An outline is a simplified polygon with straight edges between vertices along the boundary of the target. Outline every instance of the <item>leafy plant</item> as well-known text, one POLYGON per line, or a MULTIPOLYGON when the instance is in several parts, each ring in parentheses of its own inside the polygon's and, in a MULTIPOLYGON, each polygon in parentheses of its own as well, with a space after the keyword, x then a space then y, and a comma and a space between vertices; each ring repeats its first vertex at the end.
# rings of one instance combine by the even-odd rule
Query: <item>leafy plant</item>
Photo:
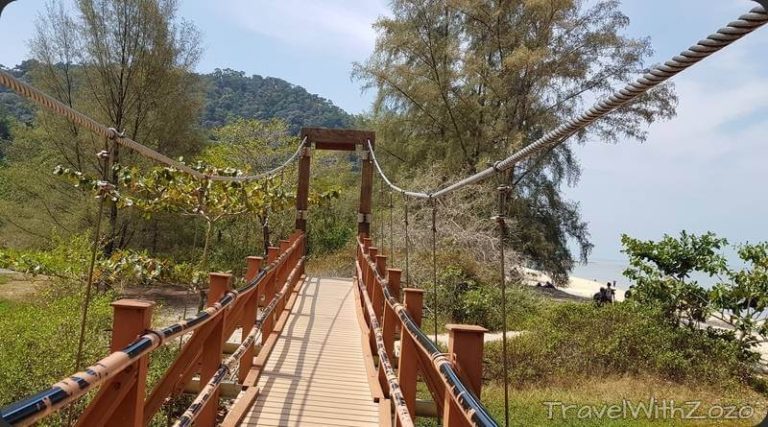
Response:
POLYGON ((690 276, 694 273, 702 273, 712 276, 722 273, 726 270, 726 260, 718 251, 726 246, 728 241, 710 232, 699 236, 682 231, 679 238, 666 235, 659 241, 642 241, 623 234, 621 238, 624 253, 628 255, 630 264, 624 275, 635 282, 635 287, 632 293, 632 299, 642 303, 657 305, 675 325, 680 325, 682 319, 688 319, 690 327, 695 327, 690 321, 704 322, 711 311, 708 293, 690 276))

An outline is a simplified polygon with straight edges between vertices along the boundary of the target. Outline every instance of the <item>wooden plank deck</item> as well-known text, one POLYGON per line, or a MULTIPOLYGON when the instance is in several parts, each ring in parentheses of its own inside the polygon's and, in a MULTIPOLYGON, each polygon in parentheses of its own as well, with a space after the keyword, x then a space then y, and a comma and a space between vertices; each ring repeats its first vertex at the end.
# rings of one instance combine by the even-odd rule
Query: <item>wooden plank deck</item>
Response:
POLYGON ((241 425, 248 426, 379 426, 379 405, 373 401, 361 345, 361 333, 356 312, 353 282, 349 280, 308 278, 302 287, 282 335, 278 340, 258 383, 259 395, 241 425))

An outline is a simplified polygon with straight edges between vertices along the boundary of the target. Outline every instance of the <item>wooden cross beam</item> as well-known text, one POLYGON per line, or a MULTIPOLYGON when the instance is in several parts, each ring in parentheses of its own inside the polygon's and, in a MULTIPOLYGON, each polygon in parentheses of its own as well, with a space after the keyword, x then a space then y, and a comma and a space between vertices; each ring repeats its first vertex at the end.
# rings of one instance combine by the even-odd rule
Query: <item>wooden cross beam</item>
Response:
POLYGON ((375 143, 375 132, 369 131, 345 129, 313 128, 301 128, 301 138, 307 138, 307 142, 311 144, 318 150, 328 150, 355 151, 357 146, 361 146, 365 148, 369 139, 372 145, 375 143))

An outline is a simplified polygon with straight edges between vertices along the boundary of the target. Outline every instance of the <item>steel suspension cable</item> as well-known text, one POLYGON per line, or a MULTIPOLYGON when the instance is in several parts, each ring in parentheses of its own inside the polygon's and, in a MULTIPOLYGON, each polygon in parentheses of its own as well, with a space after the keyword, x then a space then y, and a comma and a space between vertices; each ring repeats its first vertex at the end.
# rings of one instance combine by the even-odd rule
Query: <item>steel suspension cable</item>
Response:
POLYGON ((660 65, 655 66, 631 83, 598 102, 584 113, 567 121, 525 147, 502 160, 498 161, 491 167, 439 189, 426 192, 406 190, 395 185, 386 177, 376 159, 369 140, 368 147, 377 170, 382 177, 393 190, 409 197, 427 199, 441 197, 466 186, 486 179, 510 168, 540 151, 564 143, 567 139, 592 123, 636 99, 645 93, 701 61, 768 23, 768 14, 764 0, 760 0, 761 6, 754 8, 684 51, 660 65))
POLYGON ((205 174, 137 142, 125 136, 113 128, 105 126, 88 116, 66 105, 60 101, 4 71, 0 70, 0 85, 7 87, 23 97, 31 100, 46 110, 65 118, 79 126, 85 128, 102 137, 112 140, 144 157, 177 169, 200 179, 210 179, 216 181, 239 182, 258 180, 274 175, 286 167, 296 159, 306 143, 306 138, 302 141, 297 150, 286 162, 271 170, 254 175, 228 176, 213 174, 205 174))

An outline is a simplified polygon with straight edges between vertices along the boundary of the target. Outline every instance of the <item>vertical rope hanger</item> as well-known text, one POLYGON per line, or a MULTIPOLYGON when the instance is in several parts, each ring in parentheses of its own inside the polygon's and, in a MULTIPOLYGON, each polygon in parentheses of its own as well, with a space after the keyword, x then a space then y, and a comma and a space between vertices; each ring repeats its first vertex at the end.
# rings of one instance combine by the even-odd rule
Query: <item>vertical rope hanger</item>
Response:
POLYGON ((379 238, 379 244, 377 245, 380 249, 382 255, 384 255, 385 240, 385 236, 384 232, 385 230, 384 207, 384 181, 380 177, 379 206, 380 229, 379 238))
POLYGON ((409 256, 409 235, 408 228, 409 224, 408 209, 408 199, 407 195, 404 195, 404 236, 405 240, 404 244, 405 248, 405 266, 406 280, 406 284, 410 286, 409 256))
POLYGON ((389 255, 390 257, 389 261, 391 265, 394 265, 394 235, 393 222, 394 200, 394 196, 392 190, 389 193, 389 224, 390 246, 389 255))
POLYGON ((507 301, 506 288, 506 273, 504 243, 506 232, 506 198, 510 187, 503 184, 497 187, 498 195, 498 214, 495 218, 499 228, 500 267, 501 303, 503 321, 502 340, 502 358, 504 393, 504 405, 505 427, 509 427, 509 398, 508 394, 507 337, 507 312, 506 305, 507 301))
MULTIPOLYGON (((86 328, 89 308, 91 302, 95 265, 101 232, 101 226, 105 202, 111 185, 108 181, 109 173, 112 167, 114 152, 114 139, 107 139, 105 149, 97 154, 99 161, 103 165, 102 181, 98 183, 99 187, 99 198, 97 214, 92 243, 83 307, 81 313, 80 326, 77 350, 75 357, 75 371, 79 371, 81 368, 83 350, 86 332, 86 328)), ((67 425, 71 425, 73 413, 71 409, 67 412, 67 425)))
POLYGON ((432 208, 432 250, 433 272, 433 311, 434 333, 435 346, 438 344, 438 318, 437 320, 438 308, 437 271, 436 256, 436 200, 431 198, 432 208))

